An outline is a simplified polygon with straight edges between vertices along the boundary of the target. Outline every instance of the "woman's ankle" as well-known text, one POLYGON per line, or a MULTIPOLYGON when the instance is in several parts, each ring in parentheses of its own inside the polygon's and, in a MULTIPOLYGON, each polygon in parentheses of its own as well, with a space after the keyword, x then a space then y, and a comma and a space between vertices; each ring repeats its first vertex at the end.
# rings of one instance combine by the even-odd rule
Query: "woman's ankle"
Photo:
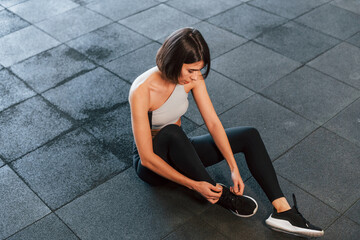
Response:
POLYGON ((282 198, 275 199, 272 203, 272 204, 277 211, 278 213, 283 212, 284 212, 291 209, 291 208, 288 202, 285 197, 280 197, 282 198))

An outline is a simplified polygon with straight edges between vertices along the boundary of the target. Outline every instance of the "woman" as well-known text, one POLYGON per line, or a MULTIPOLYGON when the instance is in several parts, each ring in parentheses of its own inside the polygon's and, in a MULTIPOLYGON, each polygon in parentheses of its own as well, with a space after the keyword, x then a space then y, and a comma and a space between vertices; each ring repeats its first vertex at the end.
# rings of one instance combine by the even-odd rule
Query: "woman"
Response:
POLYGON ((191 28, 184 28, 178 30, 169 36, 159 50, 156 57, 157 66, 145 72, 136 79, 130 89, 129 100, 131 108, 132 126, 135 141, 134 148, 134 167, 139 177, 146 182, 152 185, 158 185, 163 184, 170 180, 198 192, 211 203, 220 205, 240 217, 250 217, 256 213, 258 206, 255 200, 250 197, 243 195, 244 187, 233 153, 244 152, 248 168, 263 190, 274 207, 274 211, 266 221, 267 225, 275 230, 302 236, 321 236, 325 233, 319 228, 312 225, 299 213, 294 195, 295 206, 291 208, 281 190, 272 164, 258 131, 251 127, 240 127, 224 129, 214 109, 207 92, 204 79, 208 75, 210 68, 210 54, 207 44, 198 30, 191 28), (186 111, 188 107, 187 95, 191 91, 210 134, 192 138, 188 138, 181 128, 181 117, 186 111), (209 175, 205 168, 223 160, 225 158, 230 168, 233 185, 229 188, 221 184, 216 183, 209 175))

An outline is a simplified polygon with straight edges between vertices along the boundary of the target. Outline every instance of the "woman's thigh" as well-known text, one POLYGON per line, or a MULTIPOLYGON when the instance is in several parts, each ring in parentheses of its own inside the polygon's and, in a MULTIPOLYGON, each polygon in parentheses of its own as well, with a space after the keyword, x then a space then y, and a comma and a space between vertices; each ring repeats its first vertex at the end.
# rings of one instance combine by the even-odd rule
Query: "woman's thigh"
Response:
MULTIPOLYGON (((197 153, 206 168, 207 167, 215 164, 225 159, 217 147, 211 135, 209 133, 204 135, 194 137, 190 137, 190 140, 194 147, 197 153)), ((225 129, 233 154, 234 153, 244 152, 249 141, 253 136, 255 131, 257 130, 252 127, 246 127, 239 127, 229 128, 225 129)))

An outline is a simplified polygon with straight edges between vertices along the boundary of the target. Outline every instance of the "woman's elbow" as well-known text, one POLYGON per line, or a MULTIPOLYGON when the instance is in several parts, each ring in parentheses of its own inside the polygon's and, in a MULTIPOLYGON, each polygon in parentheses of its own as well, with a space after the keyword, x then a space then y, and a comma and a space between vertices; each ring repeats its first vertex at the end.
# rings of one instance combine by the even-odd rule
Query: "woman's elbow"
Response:
POLYGON ((140 156, 141 165, 147 168, 149 167, 150 164, 151 166, 152 158, 151 156, 148 156, 151 154, 147 154, 147 156, 140 156))

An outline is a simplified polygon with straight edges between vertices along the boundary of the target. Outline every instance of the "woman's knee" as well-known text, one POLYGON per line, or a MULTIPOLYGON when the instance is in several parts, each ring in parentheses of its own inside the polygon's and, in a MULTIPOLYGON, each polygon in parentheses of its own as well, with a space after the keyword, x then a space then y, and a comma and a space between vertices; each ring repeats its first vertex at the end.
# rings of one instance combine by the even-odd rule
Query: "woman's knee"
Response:
POLYGON ((254 127, 246 127, 246 131, 249 136, 252 137, 256 137, 256 138, 260 137, 260 134, 258 130, 254 127))

